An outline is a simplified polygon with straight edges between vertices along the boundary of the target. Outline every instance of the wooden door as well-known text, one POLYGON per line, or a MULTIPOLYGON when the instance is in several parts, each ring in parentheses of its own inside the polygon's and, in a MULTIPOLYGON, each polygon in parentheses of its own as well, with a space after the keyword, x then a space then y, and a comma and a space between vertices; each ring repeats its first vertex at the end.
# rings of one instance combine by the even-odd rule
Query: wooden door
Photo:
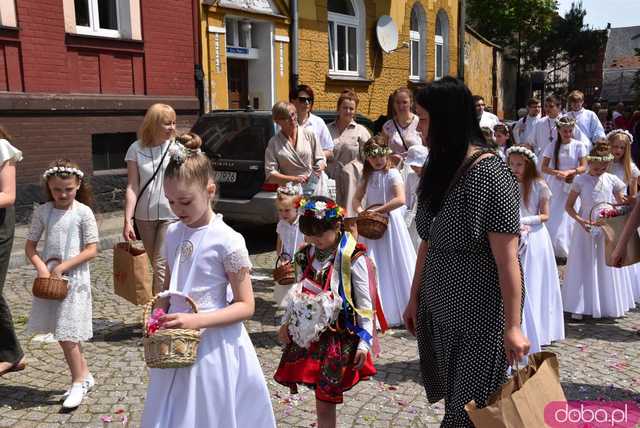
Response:
POLYGON ((228 64, 228 83, 229 109, 246 109, 248 105, 248 61, 246 60, 234 59, 230 58, 227 60, 228 64))

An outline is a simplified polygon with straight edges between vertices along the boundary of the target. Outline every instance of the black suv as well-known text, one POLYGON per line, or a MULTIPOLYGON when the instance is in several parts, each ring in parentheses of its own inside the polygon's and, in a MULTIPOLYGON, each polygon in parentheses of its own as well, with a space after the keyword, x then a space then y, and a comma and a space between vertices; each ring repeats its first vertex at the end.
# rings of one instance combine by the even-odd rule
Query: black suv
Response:
MULTIPOLYGON (((216 212, 223 214, 225 219, 235 222, 243 222, 255 224, 277 224, 278 217, 274 202, 276 195, 277 184, 265 183, 264 155, 269 139, 274 135, 275 127, 270 111, 262 110, 219 110, 202 115, 190 130, 202 137, 204 153, 210 158, 215 171, 219 194, 215 207, 216 212)), ((327 123, 336 120, 336 111, 313 111, 327 123)), ((356 121, 373 130, 373 124, 366 116, 358 115, 356 121)))

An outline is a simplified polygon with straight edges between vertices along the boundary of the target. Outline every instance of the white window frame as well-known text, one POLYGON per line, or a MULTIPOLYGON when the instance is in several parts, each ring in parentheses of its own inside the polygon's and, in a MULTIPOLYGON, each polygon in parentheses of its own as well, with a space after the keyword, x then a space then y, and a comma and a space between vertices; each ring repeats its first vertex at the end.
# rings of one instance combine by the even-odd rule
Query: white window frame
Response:
POLYGON ((444 46, 444 40, 443 36, 439 35, 435 35, 435 63, 434 76, 434 80, 439 80, 444 76, 438 74, 438 66, 439 61, 442 63, 441 66, 442 73, 444 74, 444 55, 445 51, 444 46), (438 47, 441 47, 441 54, 438 54, 438 47))
POLYGON ((366 23, 363 22, 365 18, 363 5, 360 0, 346 0, 351 2, 352 7, 354 11, 354 16, 346 15, 332 12, 328 12, 327 41, 329 48, 329 74, 335 76, 362 77, 364 73, 364 57, 365 55, 363 29, 366 23), (337 40, 338 26, 345 27, 345 48, 346 58, 345 57, 346 70, 337 69, 338 59, 338 45, 337 40), (355 47, 356 45, 356 59, 355 70, 349 70, 349 28, 354 28, 356 36, 355 47), (329 33, 331 30, 331 24, 333 24, 333 36, 334 46, 331 46, 331 36, 329 33))
POLYGON ((436 33, 438 28, 438 22, 440 23, 441 35, 435 33, 434 42, 434 58, 435 62, 434 75, 434 80, 438 80, 440 79, 449 73, 449 51, 448 35, 449 29, 448 15, 441 9, 436 16, 436 23, 435 27, 436 33), (441 62, 442 75, 438 75, 438 62, 441 62), (442 54, 438 56, 438 46, 441 47, 442 54))
POLYGON ((241 31, 240 26, 242 19, 234 17, 225 17, 225 27, 227 36, 226 41, 226 47, 247 48, 252 49, 252 31, 245 32, 245 38, 247 46, 240 46, 239 42, 239 38, 241 31), (231 34, 233 39, 234 44, 229 44, 229 34, 231 34), (227 25, 228 22, 231 25, 227 25))
POLYGON ((117 22, 118 30, 106 29, 101 28, 99 18, 98 0, 87 0, 89 5, 89 16, 90 26, 81 26, 76 24, 76 32, 79 34, 91 35, 114 38, 121 38, 122 21, 121 14, 121 10, 122 8, 120 4, 121 0, 115 0, 117 22))
POLYGON ((409 43, 410 49, 409 80, 418 82, 426 79, 426 51, 425 47, 426 37, 426 15, 420 3, 416 2, 412 9, 410 17, 410 29, 409 33, 410 39, 409 43), (411 25, 414 12, 417 15, 418 25, 417 29, 412 30, 411 25), (418 69, 416 74, 413 69, 414 55, 418 55, 418 69), (418 46, 416 52, 414 52, 414 42, 417 42, 418 46))

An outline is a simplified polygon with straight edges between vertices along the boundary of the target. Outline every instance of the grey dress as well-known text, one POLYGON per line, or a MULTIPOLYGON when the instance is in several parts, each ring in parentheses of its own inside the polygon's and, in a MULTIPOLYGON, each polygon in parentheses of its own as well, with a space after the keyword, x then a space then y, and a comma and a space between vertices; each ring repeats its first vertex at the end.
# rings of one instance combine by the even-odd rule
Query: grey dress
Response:
POLYGON ((519 190, 515 179, 503 161, 495 155, 480 160, 452 187, 436 217, 432 217, 429 201, 420 201, 416 218, 417 229, 421 238, 429 243, 419 296, 416 327, 422 375, 428 400, 434 402, 445 399, 445 415, 442 427, 472 427, 463 406, 473 399, 480 406, 484 405, 490 394, 499 388, 505 380, 507 365, 503 344, 504 320, 503 305, 496 264, 488 241, 488 232, 519 234, 519 190))

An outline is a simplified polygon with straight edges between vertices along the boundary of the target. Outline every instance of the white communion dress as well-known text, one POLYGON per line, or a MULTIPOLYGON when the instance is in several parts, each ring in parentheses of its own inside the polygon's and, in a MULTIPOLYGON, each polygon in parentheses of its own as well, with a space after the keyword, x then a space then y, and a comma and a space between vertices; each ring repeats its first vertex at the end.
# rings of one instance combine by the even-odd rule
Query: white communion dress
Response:
MULTIPOLYGON (((359 240, 367 246, 369 255, 374 261, 377 267, 379 295, 384 314, 389 326, 399 326, 403 324, 402 316, 409 300, 411 285, 416 262, 416 253, 404 217, 404 206, 390 212, 387 230, 381 239, 375 240, 365 238, 360 235, 359 240)), ((404 187, 400 172, 392 167, 388 172, 382 171, 374 171, 369 178, 366 190, 366 206, 385 204, 393 198, 393 187, 397 185, 404 187)))
MULTIPOLYGON (((263 373, 254 348, 242 321, 227 325, 203 329, 196 362, 191 367, 171 369, 149 369, 149 383, 142 421, 142 427, 190 428, 213 427, 237 428, 276 427, 269 394, 263 373)), ((234 273, 251 266, 244 238, 224 223, 221 215, 216 215, 206 227, 191 228, 181 223, 173 223, 167 231, 165 249, 168 266, 172 266, 172 283, 170 289, 189 295, 197 304, 200 312, 216 311, 227 306, 226 292, 229 281, 227 273, 234 273)), ((192 312, 183 297, 172 295, 169 312, 192 312)))
MULTIPOLYGON (((546 178, 552 193, 550 204, 550 217, 546 225, 550 235, 556 257, 567 257, 568 254, 571 235, 575 222, 568 214, 565 209, 567 198, 572 185, 554 176, 548 175, 546 178)), ((550 159, 549 166, 551 168, 561 170, 567 170, 579 167, 580 160, 587 155, 587 148, 582 142, 572 139, 569 143, 560 145, 558 156, 558 165, 556 165, 554 154, 554 144, 548 144, 544 152, 544 157, 550 159)))
POLYGON ((537 337, 541 346, 547 345, 554 341, 563 340, 565 336, 562 301, 558 272, 550 237, 545 224, 540 221, 539 215, 540 205, 551 198, 551 193, 546 183, 542 180, 536 180, 531 183, 530 193, 526 204, 523 199, 522 184, 521 186, 520 209, 521 225, 526 231, 523 235, 520 257, 524 276, 526 295, 525 299, 531 311, 531 316, 526 325, 527 329, 526 334, 533 345, 532 337, 537 337))
MULTIPOLYGON (((605 245, 604 234, 596 227, 591 234, 577 224, 573 233, 564 284, 562 288, 564 311, 574 314, 590 315, 595 318, 624 316, 625 312, 634 306, 631 284, 632 279, 628 270, 606 266, 604 249, 605 245)), ((604 173, 600 176, 594 176, 589 173, 576 177, 571 190, 578 193, 581 201, 580 216, 586 219, 590 217, 592 207, 601 202, 613 203, 614 199, 614 192, 624 192, 625 184, 614 175, 609 173, 604 173)))

